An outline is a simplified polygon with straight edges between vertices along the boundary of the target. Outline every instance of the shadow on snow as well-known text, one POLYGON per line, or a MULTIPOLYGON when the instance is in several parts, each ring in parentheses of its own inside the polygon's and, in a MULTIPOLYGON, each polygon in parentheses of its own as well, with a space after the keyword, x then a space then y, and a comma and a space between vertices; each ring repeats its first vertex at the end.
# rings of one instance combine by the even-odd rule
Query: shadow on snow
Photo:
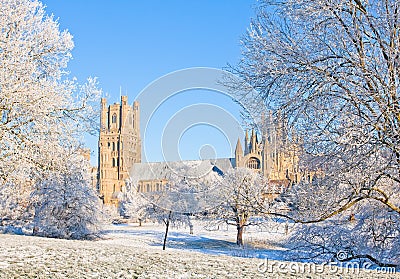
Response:
MULTIPOLYGON (((273 260, 278 260, 282 259, 283 255, 286 251, 255 247, 251 244, 247 244, 243 247, 238 247, 235 242, 231 241, 218 239, 200 235, 191 235, 187 233, 169 231, 167 241, 167 248, 174 249, 195 251, 206 254, 251 258, 260 258, 262 259, 267 258, 273 260)), ((146 241, 148 245, 153 246, 162 247, 162 240, 165 232, 153 230, 137 230, 133 229, 127 230, 121 229, 109 230, 105 230, 103 234, 120 234, 126 236, 140 236, 150 240, 146 241)), ((125 225, 117 225, 120 226, 129 227, 125 225)))

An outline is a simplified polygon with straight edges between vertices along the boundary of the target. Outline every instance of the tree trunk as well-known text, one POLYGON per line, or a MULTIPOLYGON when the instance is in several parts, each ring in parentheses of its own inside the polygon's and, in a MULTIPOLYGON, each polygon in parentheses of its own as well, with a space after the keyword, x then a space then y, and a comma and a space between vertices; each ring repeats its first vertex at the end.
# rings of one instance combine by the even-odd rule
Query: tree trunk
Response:
POLYGON ((236 242, 238 246, 243 246, 243 232, 244 226, 240 225, 237 225, 237 240, 236 242))
POLYGON ((191 221, 190 216, 188 216, 188 220, 190 232, 190 235, 193 235, 193 223, 191 221))
POLYGON ((166 242, 169 228, 170 220, 172 212, 173 211, 170 211, 167 219, 165 223, 166 227, 166 229, 164 237, 163 246, 163 250, 167 249, 166 248, 166 242))
POLYGON ((236 240, 237 245, 242 247, 243 245, 243 231, 247 222, 248 217, 246 213, 244 211, 236 216, 237 235, 237 242, 236 240))

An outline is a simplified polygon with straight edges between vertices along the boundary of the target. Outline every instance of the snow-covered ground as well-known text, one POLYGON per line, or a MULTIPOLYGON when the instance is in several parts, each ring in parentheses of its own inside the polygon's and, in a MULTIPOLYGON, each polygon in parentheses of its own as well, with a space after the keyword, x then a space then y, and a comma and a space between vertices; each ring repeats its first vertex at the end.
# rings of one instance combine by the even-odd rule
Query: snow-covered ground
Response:
POLYGON ((163 226, 145 222, 141 228, 136 224, 107 226, 103 239, 95 241, 74 241, 15 235, 0 234, 0 278, 400 278, 399 274, 385 274, 370 270, 339 269, 325 267, 323 272, 321 266, 305 266, 304 264, 279 261, 285 252, 279 243, 285 236, 282 226, 270 227, 267 231, 256 228, 250 229, 243 235, 246 243, 246 249, 237 248, 235 244, 235 227, 220 226, 218 230, 208 231, 203 228, 202 224, 196 223, 194 229, 194 234, 190 236, 188 228, 171 228, 168 239, 167 250, 162 251, 163 226))

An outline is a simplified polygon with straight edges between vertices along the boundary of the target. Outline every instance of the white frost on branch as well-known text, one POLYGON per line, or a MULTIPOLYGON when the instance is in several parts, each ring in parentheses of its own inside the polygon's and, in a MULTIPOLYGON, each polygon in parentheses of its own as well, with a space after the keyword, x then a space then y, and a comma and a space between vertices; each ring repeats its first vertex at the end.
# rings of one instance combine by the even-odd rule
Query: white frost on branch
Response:
MULTIPOLYGON (((94 133, 98 124, 98 100, 101 94, 95 78, 89 78, 86 84, 80 86, 74 78, 69 78, 66 68, 71 57, 71 51, 74 46, 71 34, 67 31, 60 31, 58 21, 47 15, 41 2, 34 0, 5 0, 1 2, 0 15, 0 179, 0 220, 11 220, 21 222, 32 217, 30 193, 35 189, 35 185, 45 185, 49 193, 53 193, 50 188, 66 191, 77 188, 73 185, 67 185, 66 182, 76 183, 80 185, 87 185, 84 181, 77 182, 77 165, 68 165, 69 169, 65 168, 65 162, 76 163, 80 166, 79 162, 70 159, 71 154, 78 155, 82 146, 81 140, 85 132, 94 133), (50 172, 55 177, 49 177, 50 172)), ((74 192, 69 192, 71 199, 74 192)))

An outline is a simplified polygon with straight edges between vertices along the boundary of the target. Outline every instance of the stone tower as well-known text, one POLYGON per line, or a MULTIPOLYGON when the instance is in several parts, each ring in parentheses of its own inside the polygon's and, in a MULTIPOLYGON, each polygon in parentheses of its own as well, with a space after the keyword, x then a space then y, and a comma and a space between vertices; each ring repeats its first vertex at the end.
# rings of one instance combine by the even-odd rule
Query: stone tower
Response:
POLYGON ((117 194, 123 192, 125 187, 125 181, 129 176, 129 172, 134 163, 141 163, 141 146, 139 118, 140 114, 139 107, 139 103, 135 101, 132 106, 128 105, 128 96, 121 96, 121 104, 117 103, 107 106, 107 102, 106 98, 101 98, 101 113, 100 126, 99 147, 98 170, 99 192, 105 204, 118 204, 117 194))

